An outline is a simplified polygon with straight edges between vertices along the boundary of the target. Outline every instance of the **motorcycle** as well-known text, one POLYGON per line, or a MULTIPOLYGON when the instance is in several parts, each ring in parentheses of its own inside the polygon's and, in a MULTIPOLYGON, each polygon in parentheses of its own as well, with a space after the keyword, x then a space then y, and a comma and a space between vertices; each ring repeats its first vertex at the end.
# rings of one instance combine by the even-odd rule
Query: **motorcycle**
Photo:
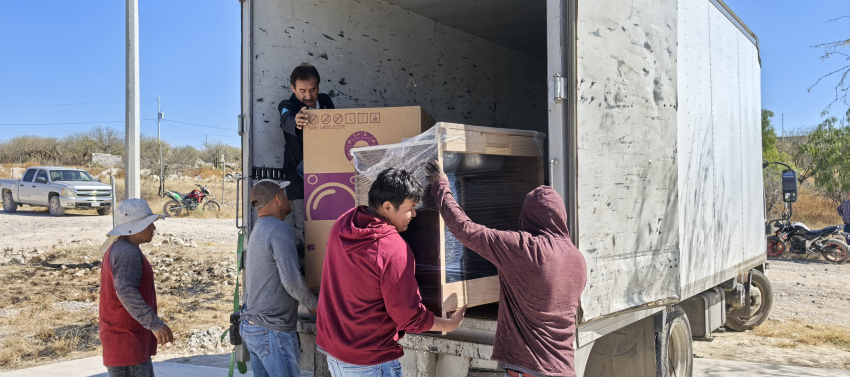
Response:
POLYGON ((199 189, 194 190, 188 194, 182 195, 174 191, 166 190, 164 196, 172 199, 163 205, 163 214, 168 217, 178 217, 185 212, 188 216, 189 211, 197 210, 199 206, 205 211, 209 210, 220 211, 221 205, 205 186, 195 184, 199 189))
POLYGON ((826 260, 837 264, 843 262, 847 259, 850 248, 846 242, 832 237, 840 237, 846 240, 848 235, 842 231, 842 227, 832 226, 817 230, 811 230, 805 225, 798 222, 792 223, 786 219, 772 221, 776 230, 773 236, 767 237, 767 256, 771 258, 777 258, 783 255, 786 251, 796 254, 810 255, 819 252, 826 260))

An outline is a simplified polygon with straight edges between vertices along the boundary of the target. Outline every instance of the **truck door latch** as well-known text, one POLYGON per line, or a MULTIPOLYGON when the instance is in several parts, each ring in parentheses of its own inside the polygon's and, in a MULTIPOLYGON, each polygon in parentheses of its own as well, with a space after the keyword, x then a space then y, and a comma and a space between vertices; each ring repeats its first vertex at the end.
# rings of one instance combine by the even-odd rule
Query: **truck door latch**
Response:
POLYGON ((565 79, 560 74, 556 73, 554 76, 554 102, 559 103, 563 100, 567 100, 566 93, 565 79))

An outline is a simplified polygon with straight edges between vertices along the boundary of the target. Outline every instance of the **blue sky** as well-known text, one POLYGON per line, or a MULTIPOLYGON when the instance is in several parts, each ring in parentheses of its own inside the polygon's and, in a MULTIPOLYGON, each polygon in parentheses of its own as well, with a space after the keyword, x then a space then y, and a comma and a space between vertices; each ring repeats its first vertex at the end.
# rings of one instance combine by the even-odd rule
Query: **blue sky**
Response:
MULTIPOLYGON (((808 92, 808 88, 825 74, 850 64, 850 61, 835 57, 825 61, 819 59, 822 51, 811 46, 827 42, 850 39, 850 17, 827 23, 831 19, 850 14, 850 3, 846 0, 815 0, 806 2, 783 0, 723 0, 759 37, 762 66, 762 107, 775 111, 774 125, 781 134, 781 113, 785 113, 785 131, 813 127, 822 121, 821 112, 835 97, 836 77, 827 79, 808 92)), ((832 116, 842 116, 847 109, 846 105, 836 103, 832 108, 832 116)))
MULTIPOLYGON (((98 124, 68 124, 12 126, 6 124, 72 123, 98 121, 121 121, 101 124, 124 131, 125 25, 125 2, 120 0, 80 1, 52 0, 0 1, 0 125, 0 141, 21 133, 60 136, 77 130, 86 130, 98 124), (107 102, 93 105, 56 106, 7 106, 107 102)), ((235 145, 240 144, 236 129, 239 111, 240 29, 240 6, 237 0, 140 0, 139 7, 140 79, 142 134, 156 136, 156 96, 161 95, 166 122, 162 122, 162 138, 176 144, 202 145, 205 137, 235 145), (176 123, 171 121, 199 124, 207 127, 176 123)))
MULTIPOLYGON (((27 0, 28 1, 0 1, 0 140, 24 133, 59 136, 88 129, 98 124, 53 124, 101 121, 119 121, 101 124, 123 130, 124 92, 124 0, 107 1, 27 0), (99 103, 88 105, 59 106, 54 104, 99 103), (15 106, 11 105, 52 105, 48 106, 15 106), (39 124, 14 126, 8 124, 39 124)), ((160 93, 166 120, 162 128, 163 138, 173 143, 201 146, 205 137, 237 145, 236 117, 239 113, 239 88, 240 8, 237 0, 141 0, 140 5, 140 61, 142 134, 156 136, 156 96, 160 93)), ((848 63, 837 58, 827 61, 818 60, 821 52, 810 45, 850 38, 850 18, 826 24, 829 19, 850 14, 846 0, 820 0, 803 3, 797 1, 725 0, 760 38, 762 65, 762 105, 778 113, 774 123, 780 131, 780 114, 785 113, 785 130, 812 127, 822 120, 820 113, 834 96, 834 80, 828 80, 807 93, 808 88, 821 76, 848 63)), ((842 105, 835 105, 833 115, 841 114, 847 109, 842 105)))

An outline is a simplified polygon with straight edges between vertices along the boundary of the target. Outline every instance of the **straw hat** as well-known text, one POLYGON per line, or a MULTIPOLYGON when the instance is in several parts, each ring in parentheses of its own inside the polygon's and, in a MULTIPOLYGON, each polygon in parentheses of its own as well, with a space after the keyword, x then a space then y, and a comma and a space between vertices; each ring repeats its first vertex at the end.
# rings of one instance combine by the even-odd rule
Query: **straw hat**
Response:
POLYGON ((126 199, 119 204, 115 212, 115 228, 110 231, 107 235, 116 236, 129 236, 140 232, 144 230, 155 221, 164 218, 163 216, 154 214, 145 200, 141 199, 126 199))

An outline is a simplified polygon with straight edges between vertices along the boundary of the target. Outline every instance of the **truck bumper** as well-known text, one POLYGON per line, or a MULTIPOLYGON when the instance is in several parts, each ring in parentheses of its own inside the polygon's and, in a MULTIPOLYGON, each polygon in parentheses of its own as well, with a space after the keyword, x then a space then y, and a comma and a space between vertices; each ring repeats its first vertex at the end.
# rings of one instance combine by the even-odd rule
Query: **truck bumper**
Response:
POLYGON ((97 208, 110 207, 112 206, 112 198, 92 198, 74 197, 60 196, 60 205, 65 208, 95 209, 97 208))

